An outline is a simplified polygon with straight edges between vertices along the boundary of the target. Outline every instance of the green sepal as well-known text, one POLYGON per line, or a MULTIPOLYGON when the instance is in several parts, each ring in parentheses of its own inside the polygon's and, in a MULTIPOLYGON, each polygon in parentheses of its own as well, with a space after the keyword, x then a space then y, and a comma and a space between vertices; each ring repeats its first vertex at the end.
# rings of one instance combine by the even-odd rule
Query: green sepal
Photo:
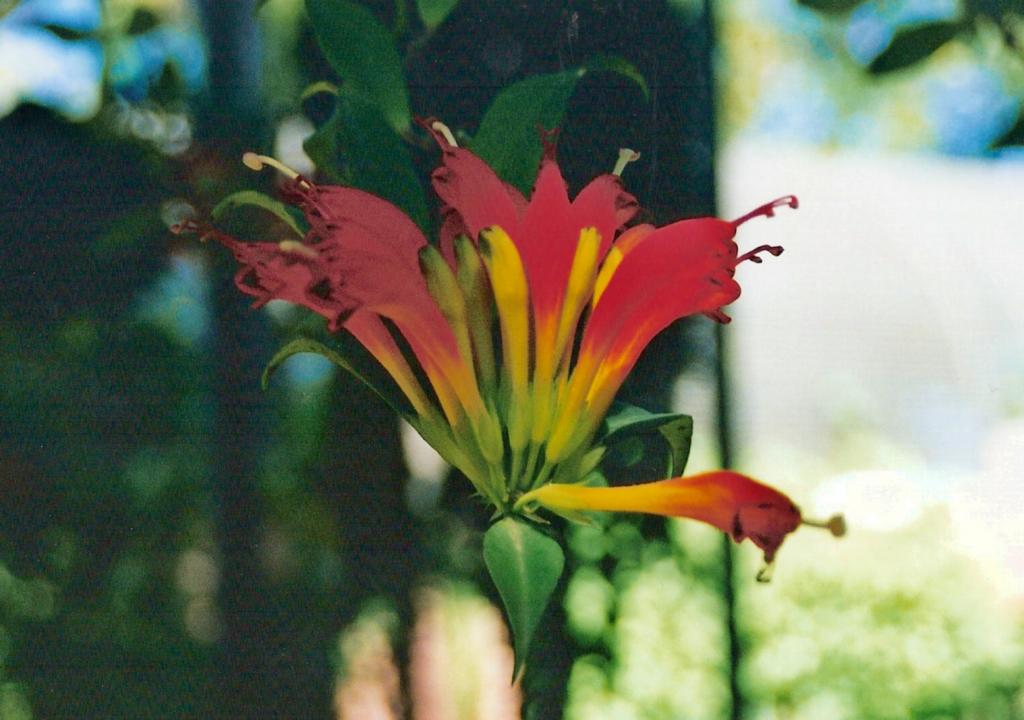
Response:
POLYGON ((561 72, 534 76, 513 84, 499 92, 487 110, 469 147, 485 161, 504 180, 526 194, 531 190, 543 152, 543 145, 537 128, 553 129, 560 126, 570 99, 580 79, 589 72, 610 71, 634 80, 646 96, 647 86, 638 70, 624 59, 612 56, 600 56, 584 66, 561 72))
POLYGON ((284 362, 294 355, 304 353, 318 354, 349 373, 372 390, 395 411, 404 417, 411 418, 415 417, 415 411, 405 397, 389 378, 386 373, 355 339, 343 334, 331 338, 331 346, 311 338, 302 337, 292 340, 279 350, 268 363, 262 374, 261 383, 264 390, 268 388, 271 376, 284 362))
POLYGON ((326 59, 342 79, 346 88, 364 96, 377 107, 391 128, 398 132, 405 132, 412 123, 408 94, 400 57, 391 32, 365 7, 349 0, 306 0, 306 8, 314 33, 326 59))
POLYGON ((273 214, 295 231, 299 237, 305 237, 305 232, 292 212, 288 205, 265 194, 254 190, 243 190, 231 194, 224 198, 211 210, 212 219, 218 219, 225 213, 238 207, 247 205, 258 207, 273 214))
MULTIPOLYGON (((592 527, 599 527, 599 525, 594 519, 593 514, 582 511, 563 509, 550 508, 544 507, 545 510, 559 516, 568 521, 575 524, 592 527)), ((534 511, 524 511, 524 514, 536 512, 534 511)))
POLYGON ((562 574, 565 562, 564 552, 558 542, 535 525, 519 518, 505 517, 492 525, 484 535, 483 546, 484 561, 502 599, 512 633, 515 659, 514 664, 513 681, 519 676, 530 649, 534 634, 562 574))
POLYGON ((690 450, 693 430, 693 419, 689 415, 674 413, 652 413, 639 407, 617 401, 606 416, 598 441, 602 445, 611 448, 618 444, 659 434, 665 443, 667 454, 666 478, 680 475, 684 472, 690 450))

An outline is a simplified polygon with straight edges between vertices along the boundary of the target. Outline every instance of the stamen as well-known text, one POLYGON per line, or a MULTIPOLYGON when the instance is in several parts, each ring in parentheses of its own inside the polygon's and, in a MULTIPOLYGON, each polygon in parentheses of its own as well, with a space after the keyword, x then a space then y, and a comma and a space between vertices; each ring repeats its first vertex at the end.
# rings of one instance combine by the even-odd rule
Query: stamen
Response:
POLYGON ((435 120, 431 123, 430 127, 441 134, 449 144, 451 147, 458 147, 455 137, 449 127, 443 123, 435 120))
POLYGON ((631 149, 625 148, 620 148, 618 159, 611 174, 615 176, 620 177, 623 171, 628 164, 637 160, 641 157, 640 153, 631 149))
POLYGON ((775 562, 774 561, 767 562, 757 573, 755 577, 756 581, 760 583, 767 583, 771 582, 775 567, 775 562))
POLYGON ((316 249, 298 241, 292 240, 285 240, 278 243, 279 249, 283 252, 297 254, 314 261, 318 259, 319 255, 316 249))
POLYGON ((748 260, 759 265, 763 262, 763 258, 759 257, 759 253, 767 252, 776 257, 782 254, 785 249, 780 246, 762 245, 738 257, 735 264, 738 265, 744 261, 748 260))
POLYGON ((169 229, 171 233, 175 235, 188 234, 195 234, 200 232, 200 226, 194 219, 190 218, 178 223, 171 225, 169 229))
POLYGON ((758 216, 773 217, 775 213, 775 209, 779 207, 786 206, 796 209, 799 205, 798 197, 791 195, 787 195, 757 208, 737 219, 732 221, 732 224, 737 227, 746 222, 758 216))
POLYGON ((218 239, 223 236, 214 228, 208 224, 198 222, 194 219, 188 219, 184 221, 173 225, 169 229, 171 233, 175 235, 190 234, 199 236, 199 241, 204 243, 211 237, 218 239))
POLYGON ((714 310, 702 313, 707 317, 723 325, 731 323, 732 318, 719 309, 718 310, 714 310))
POLYGON ((269 166, 276 169, 291 180, 295 180, 299 178, 299 173, 284 165, 284 164, 272 157, 251 152, 247 152, 243 154, 242 161, 245 166, 250 169, 256 171, 264 170, 264 166, 269 166))
POLYGON ((836 514, 826 521, 822 521, 803 519, 802 524, 810 527, 814 527, 826 529, 835 537, 842 537, 846 534, 847 528, 843 514, 836 514))

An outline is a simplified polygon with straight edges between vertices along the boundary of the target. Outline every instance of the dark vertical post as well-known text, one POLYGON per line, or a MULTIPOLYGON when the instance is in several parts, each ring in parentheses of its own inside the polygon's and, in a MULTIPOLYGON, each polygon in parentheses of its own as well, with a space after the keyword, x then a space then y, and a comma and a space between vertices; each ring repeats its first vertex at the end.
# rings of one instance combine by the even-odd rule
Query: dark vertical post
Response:
MULTIPOLYGON (((722 565, 721 584, 728 651, 726 672, 730 693, 730 720, 741 720, 744 714, 744 700, 739 678, 742 649, 736 619, 736 608, 734 556, 732 541, 726 534, 722 536, 722 565)), ((729 380, 727 333, 724 325, 716 324, 714 328, 714 371, 716 395, 716 419, 717 441, 721 465, 725 468, 731 467, 734 458, 732 405, 731 388, 729 380)), ((713 83, 711 44, 715 32, 713 10, 709 0, 703 0, 703 16, 706 35, 709 39, 706 56, 708 81, 713 83)), ((707 104, 708 126, 714 129, 714 102, 707 104)), ((712 154, 715 150, 714 143, 715 135, 713 131, 709 134, 712 154)), ((712 174, 712 209, 714 208, 715 178, 712 174)))
MULTIPOLYGON (((273 688, 269 686, 265 625, 268 621, 264 600, 266 593, 258 555, 261 512, 256 482, 267 433, 261 422, 265 404, 258 384, 262 358, 270 346, 262 317, 248 309, 248 303, 228 279, 233 275, 226 258, 218 254, 212 301, 211 377, 215 422, 211 442, 213 457, 213 494, 216 534, 222 569, 219 597, 224 629, 218 649, 219 661, 211 708, 215 717, 244 719, 274 716, 273 688)), ((197 119, 197 137, 202 154, 229 179, 234 173, 231 163, 242 154, 241 142, 254 143, 262 121, 256 111, 259 78, 256 52, 258 45, 252 0, 201 0, 201 8, 209 51, 209 88, 197 119)))
POLYGON ((400 678, 398 705, 408 708, 408 681, 409 637, 413 624, 413 595, 416 585, 431 569, 429 554, 424 551, 425 532, 409 511, 405 493, 407 475, 395 413, 367 388, 349 375, 339 372, 330 391, 330 403, 316 465, 317 489, 334 515, 346 565, 346 586, 334 609, 337 614, 332 619, 336 626, 343 626, 354 620, 366 601, 376 597, 389 600, 397 613, 398 625, 393 636, 395 658, 400 678))
MULTIPOLYGON (((261 509, 257 492, 258 460, 264 448, 265 429, 260 427, 261 401, 258 385, 260 362, 257 350, 268 346, 261 328, 248 309, 240 307, 234 286, 228 282, 215 282, 213 293, 213 344, 212 370, 214 404, 213 459, 216 536, 221 557, 221 576, 219 603, 223 624, 218 666, 220 675, 215 686, 215 715, 221 718, 258 718, 265 707, 263 697, 268 691, 262 678, 265 635, 259 628, 268 621, 265 610, 262 572, 258 560, 261 509)), ((228 277, 228 273, 218 272, 218 277, 228 277)))
MULTIPOLYGON (((731 537, 722 534, 722 593, 728 646, 727 671, 731 702, 730 720, 740 720, 744 716, 743 695, 739 683, 739 673, 742 651, 736 619, 736 608, 734 550, 731 537)), ((731 467, 733 456, 732 437, 731 392, 728 376, 727 353, 728 347, 725 327, 719 324, 715 329, 715 373, 717 404, 717 440, 722 467, 731 467)))
POLYGON ((259 112, 260 64, 260 41, 255 16, 255 0, 200 0, 203 24, 208 46, 209 60, 209 86, 199 123, 200 138, 239 142, 238 138, 251 137, 248 132, 260 129, 263 119, 259 112))

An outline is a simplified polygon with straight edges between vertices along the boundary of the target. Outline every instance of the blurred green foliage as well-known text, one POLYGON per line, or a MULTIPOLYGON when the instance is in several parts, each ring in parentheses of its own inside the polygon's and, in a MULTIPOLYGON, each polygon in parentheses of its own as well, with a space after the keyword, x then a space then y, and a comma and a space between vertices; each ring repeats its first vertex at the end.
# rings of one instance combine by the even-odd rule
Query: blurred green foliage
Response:
MULTIPOLYGON (((1020 64, 1024 56, 1024 6, 1015 0, 1004 1, 966 0, 954 4, 955 12, 948 18, 937 19, 929 18, 901 23, 893 29, 887 42, 864 66, 868 73, 880 78, 896 72, 919 68, 956 40, 980 49, 978 54, 986 64, 1002 69, 1003 74, 1017 78, 1015 84, 1019 85, 1020 64)), ((848 26, 852 21, 851 12, 869 5, 884 12, 888 5, 867 0, 795 0, 799 4, 819 13, 830 22, 848 26)), ((991 144, 993 149, 1022 144, 1022 127, 1024 123, 1024 107, 1017 122, 991 144)), ((942 12, 943 6, 937 3, 932 8, 923 2, 917 11, 926 13, 942 12)), ((906 7, 913 15, 912 4, 894 4, 890 7, 906 7)))
POLYGON ((372 12, 358 3, 347 0, 306 0, 306 9, 320 46, 331 65, 345 83, 347 88, 364 97, 377 108, 390 127, 397 132, 408 131, 411 121, 408 93, 401 62, 392 33, 380 23, 372 12))

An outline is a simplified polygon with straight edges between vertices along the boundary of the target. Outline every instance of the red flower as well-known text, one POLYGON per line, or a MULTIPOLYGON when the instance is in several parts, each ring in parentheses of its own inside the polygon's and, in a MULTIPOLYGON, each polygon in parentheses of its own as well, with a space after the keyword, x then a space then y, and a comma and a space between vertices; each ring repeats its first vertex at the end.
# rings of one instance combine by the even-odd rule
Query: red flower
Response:
POLYGON ((549 141, 529 202, 470 151, 457 147, 447 127, 430 120, 423 122, 442 148, 442 165, 433 173, 433 185, 444 206, 438 249, 431 247, 414 223, 392 204, 357 189, 317 185, 262 156, 246 156, 250 167, 274 164, 291 176, 283 196, 303 211, 310 229, 301 242, 257 243, 240 241, 211 228, 201 231, 229 247, 241 265, 235 284, 261 304, 273 298, 298 303, 326 317, 330 330, 350 332, 380 361, 412 403, 412 424, 502 512, 531 501, 557 510, 577 501, 576 509, 630 509, 694 517, 715 524, 739 540, 750 535, 769 557, 800 521, 799 510, 780 493, 734 473, 720 473, 629 488, 566 487, 591 457, 593 439, 613 398, 649 341, 675 319, 699 313, 728 322, 722 308, 740 295, 734 269, 745 260, 761 263, 760 253, 780 254, 782 247, 762 246, 741 255, 733 239, 740 224, 758 215, 770 216, 779 205, 797 206, 795 197, 784 197, 731 222, 713 218, 686 220, 658 228, 646 224, 623 229, 638 211, 636 199, 624 189, 618 173, 636 154, 624 150, 615 172, 596 177, 571 200, 549 141), (422 387, 385 320, 401 335, 431 385, 422 387), (500 325, 501 345, 492 343, 494 317, 500 325))
POLYGON ((788 497, 773 488, 738 473, 726 470, 636 485, 613 487, 593 487, 553 483, 544 485, 521 497, 521 504, 537 503, 556 512, 603 511, 637 512, 694 519, 711 525, 729 534, 737 543, 748 538, 764 552, 766 562, 770 563, 786 536, 803 523, 801 512, 788 497))

